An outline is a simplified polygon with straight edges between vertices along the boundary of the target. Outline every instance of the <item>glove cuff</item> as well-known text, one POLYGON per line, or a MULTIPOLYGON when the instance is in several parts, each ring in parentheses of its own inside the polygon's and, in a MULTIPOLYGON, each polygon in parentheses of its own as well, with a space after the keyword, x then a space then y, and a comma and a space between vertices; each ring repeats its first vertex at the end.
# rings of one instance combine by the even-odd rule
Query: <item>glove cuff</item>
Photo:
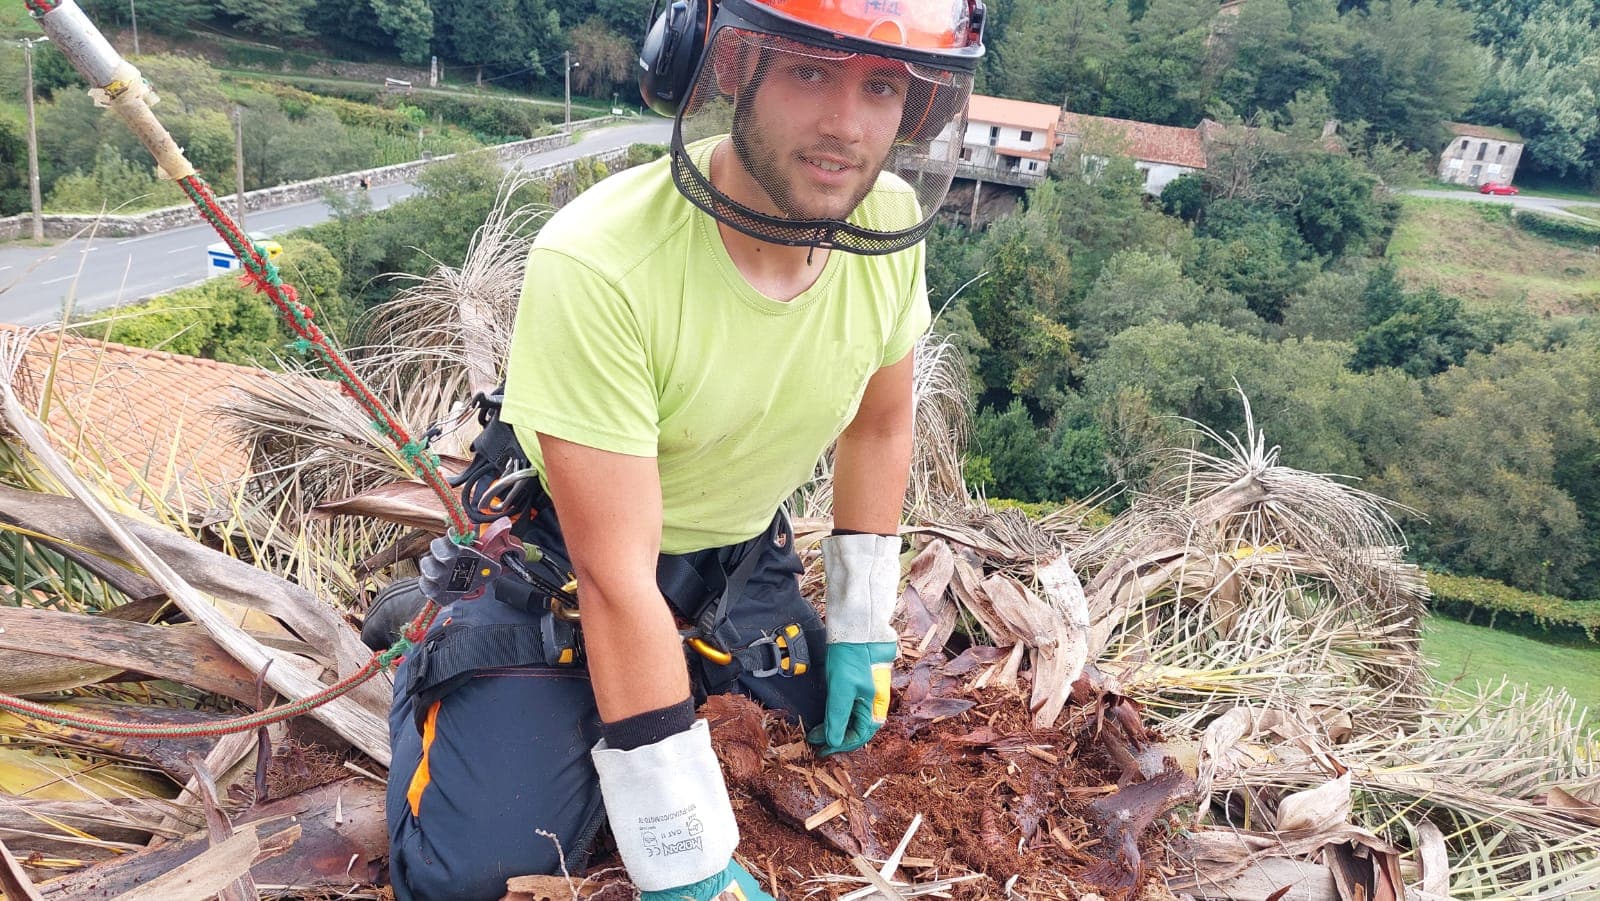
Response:
POLYGON ((821 540, 826 580, 826 627, 828 643, 897 643, 898 636, 890 623, 898 597, 900 537, 869 534, 832 535, 821 540))
POLYGON ((626 751, 610 749, 603 740, 591 751, 608 817, 622 860, 634 885, 642 891, 663 891, 706 880, 726 869, 738 842, 738 831, 720 767, 711 746, 708 722, 698 719, 690 729, 653 744, 626 751))

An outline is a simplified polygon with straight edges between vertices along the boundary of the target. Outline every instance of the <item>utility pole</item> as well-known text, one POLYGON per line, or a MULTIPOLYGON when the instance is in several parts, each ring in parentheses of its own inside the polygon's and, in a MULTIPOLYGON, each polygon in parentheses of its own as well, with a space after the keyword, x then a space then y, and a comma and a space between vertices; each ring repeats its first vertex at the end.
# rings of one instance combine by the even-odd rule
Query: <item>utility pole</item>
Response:
POLYGON ((571 50, 564 52, 564 77, 565 91, 564 114, 564 132, 570 133, 571 127, 571 84, 570 73, 573 68, 580 64, 571 60, 571 50))
POLYGON ((241 232, 245 231, 246 208, 244 163, 242 133, 242 107, 236 105, 233 114, 235 129, 235 166, 237 207, 236 220, 241 232))
POLYGON ((135 0, 129 0, 133 45, 133 54, 136 56, 141 55, 140 50, 136 11, 135 4, 135 0))
POLYGON ((31 206, 31 229, 33 241, 42 241, 44 236, 42 222, 42 205, 38 162, 33 73, 33 44, 49 40, 48 35, 36 38, 20 40, 25 56, 25 102, 28 133, 28 171, 31 206))

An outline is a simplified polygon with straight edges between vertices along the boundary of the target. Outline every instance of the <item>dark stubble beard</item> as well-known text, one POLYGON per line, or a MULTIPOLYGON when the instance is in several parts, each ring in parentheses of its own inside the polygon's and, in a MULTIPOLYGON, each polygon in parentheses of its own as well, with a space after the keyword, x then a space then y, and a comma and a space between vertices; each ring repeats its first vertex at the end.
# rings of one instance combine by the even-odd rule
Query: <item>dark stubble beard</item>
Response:
MULTIPOLYGON (((809 214, 799 206, 791 183, 780 164, 780 151, 772 147, 766 138, 757 115, 753 96, 759 88, 759 81, 737 98, 731 131, 731 138, 736 156, 745 172, 756 182, 784 217, 794 220, 827 219, 846 220, 871 191, 884 164, 883 159, 873 165, 870 177, 864 179, 843 214, 835 216, 809 214)), ((837 155, 855 157, 841 148, 833 152, 837 155)))

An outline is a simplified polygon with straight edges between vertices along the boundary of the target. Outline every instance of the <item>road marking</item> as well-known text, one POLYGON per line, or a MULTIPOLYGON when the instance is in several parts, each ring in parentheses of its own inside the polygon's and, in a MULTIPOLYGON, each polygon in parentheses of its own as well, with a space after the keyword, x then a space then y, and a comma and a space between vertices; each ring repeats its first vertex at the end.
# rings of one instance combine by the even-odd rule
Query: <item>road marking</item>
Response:
POLYGON ((174 249, 167 252, 169 255, 174 253, 187 252, 194 250, 199 249, 199 245, 187 246, 174 249))
POLYGON ((41 285, 49 285, 76 278, 76 274, 68 275, 40 282, 41 285))
POLYGON ((282 232, 288 228, 288 225, 281 225, 260 230, 262 234, 270 235, 282 232))
POLYGON ((0 266, 0 272, 6 271, 15 268, 11 265, 4 266, 0 266))
POLYGON ((170 229, 153 233, 116 242, 117 246, 135 243, 172 234, 170 232, 193 226, 181 226, 180 229, 170 229))

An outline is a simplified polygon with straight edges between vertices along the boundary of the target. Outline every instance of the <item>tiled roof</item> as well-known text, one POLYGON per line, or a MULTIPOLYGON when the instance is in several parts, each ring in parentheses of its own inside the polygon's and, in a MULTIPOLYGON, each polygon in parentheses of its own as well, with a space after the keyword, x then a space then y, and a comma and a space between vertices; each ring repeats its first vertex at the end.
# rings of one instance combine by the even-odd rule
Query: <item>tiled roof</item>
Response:
POLYGON ((1464 137, 1520 143, 1524 143, 1524 138, 1513 130, 1499 127, 1450 122, 1446 124, 1450 131, 1458 137, 1464 137))
POLYGON ((1088 116, 1070 112, 1061 112, 1056 130, 1064 136, 1082 136, 1085 130, 1120 134, 1127 142, 1126 154, 1138 161, 1163 163, 1197 169, 1206 169, 1207 161, 1198 129, 1164 126, 1115 118, 1088 116))
MULTIPOLYGON (((185 503, 190 510, 207 508, 231 495, 249 471, 248 454, 214 412, 241 397, 240 386, 270 383, 271 375, 264 370, 50 332, 32 335, 12 383, 21 402, 37 415, 48 378, 50 397, 46 419, 59 446, 97 460, 136 503, 160 498, 169 503, 185 503)), ((0 322, 0 339, 21 337, 27 332, 0 322)))
POLYGON ((1030 102, 975 94, 970 97, 968 109, 968 121, 1010 126, 1038 131, 1048 135, 1055 127, 1060 110, 1056 105, 1030 102))

